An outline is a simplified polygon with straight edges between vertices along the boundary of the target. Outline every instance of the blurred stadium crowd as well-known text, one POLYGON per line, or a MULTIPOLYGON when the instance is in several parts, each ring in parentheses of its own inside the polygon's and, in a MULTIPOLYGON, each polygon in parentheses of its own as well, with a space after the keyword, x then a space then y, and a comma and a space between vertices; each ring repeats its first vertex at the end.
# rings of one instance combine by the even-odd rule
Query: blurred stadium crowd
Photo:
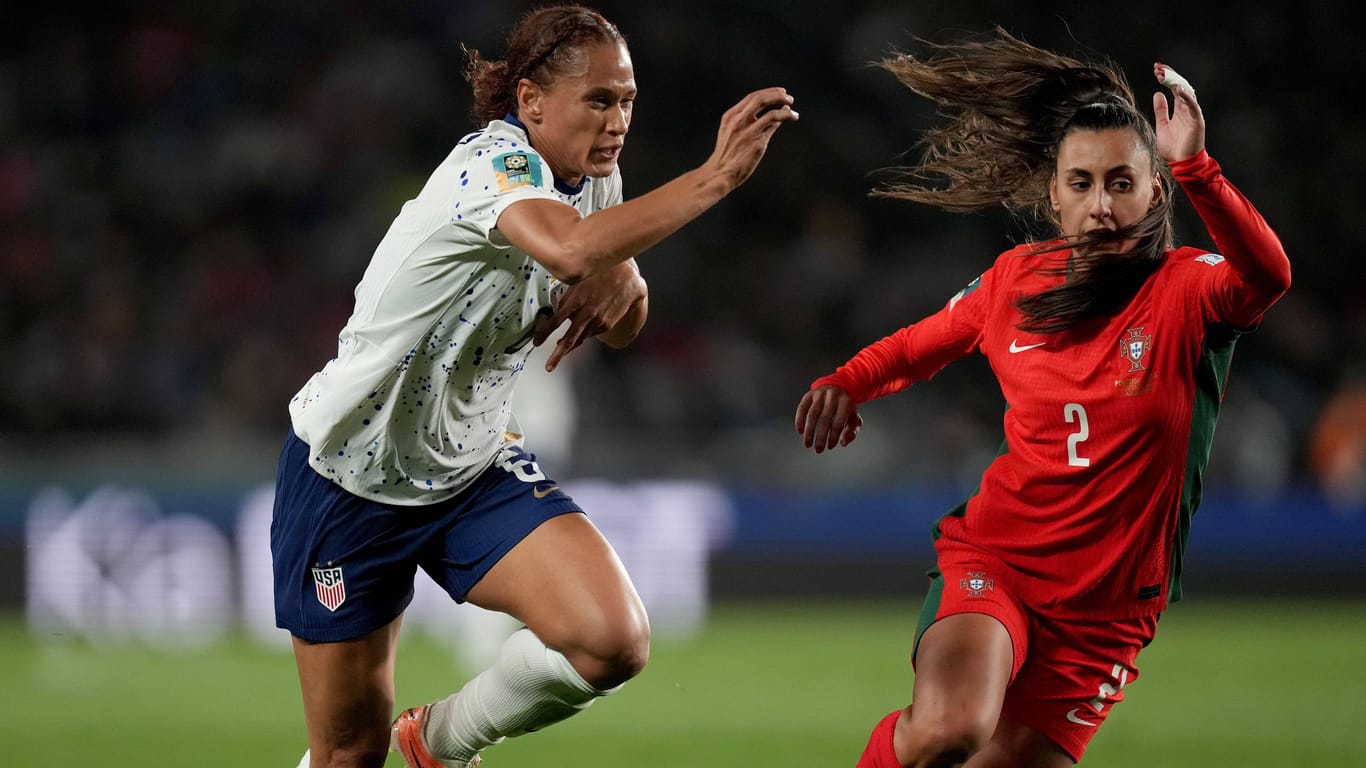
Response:
MULTIPOLYGON (((958 216, 867 197, 881 170, 899 162, 934 112, 868 63, 923 38, 1001 25, 1032 42, 1070 52, 1101 51, 1127 68, 1143 103, 1152 59, 1167 60, 1193 81, 1210 119, 1210 150, 1280 233, 1295 266, 1295 288, 1239 350, 1212 468, 1215 480, 1268 491, 1312 479, 1359 500, 1366 492, 1366 287, 1357 258, 1366 244, 1366 126, 1352 103, 1366 69, 1343 8, 1334 4, 1159 2, 1058 13, 1045 3, 968 2, 928 9, 901 2, 600 3, 630 40, 641 94, 622 164, 629 197, 705 160, 721 113, 748 90, 778 83, 796 94, 802 121, 781 132, 756 176, 730 199, 640 260, 652 291, 650 326, 629 351, 585 350, 563 375, 578 403, 573 472, 605 474, 704 474, 751 483, 972 481, 999 441, 1000 396, 981 360, 954 366, 914 393, 871 405, 861 451, 815 461, 801 453, 789 423, 806 384, 865 344, 937 308, 1022 232, 1004 213, 958 216)), ((205 4, 114 3, 75 14, 61 8, 25 7, 0 38, 0 445, 52 445, 111 436, 259 439, 269 460, 288 421, 284 405, 307 376, 331 356, 359 274, 394 214, 471 125, 461 42, 497 57, 507 28, 527 3, 251 2, 205 4)), ((1188 206, 1179 230, 1192 244, 1207 244, 1188 206)))

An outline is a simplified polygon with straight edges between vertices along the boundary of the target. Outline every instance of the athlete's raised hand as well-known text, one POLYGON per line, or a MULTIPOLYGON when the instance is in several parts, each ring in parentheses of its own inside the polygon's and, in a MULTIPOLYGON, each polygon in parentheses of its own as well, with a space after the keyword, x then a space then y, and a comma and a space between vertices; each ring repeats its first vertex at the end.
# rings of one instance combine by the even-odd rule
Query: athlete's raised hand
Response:
POLYGON ((769 141, 780 125, 799 119, 799 114, 791 108, 795 100, 783 87, 772 87, 750 93, 722 115, 715 150, 704 165, 718 172, 729 181, 732 187, 737 187, 750 177, 767 150, 769 141))
POLYGON ((863 420, 851 396, 842 389, 832 386, 822 386, 805 393, 798 406, 795 423, 796 431, 803 436, 803 445, 819 453, 852 443, 863 425, 863 420))
POLYGON ((1154 74, 1159 83, 1166 85, 1173 91, 1174 103, 1169 111, 1166 95, 1160 91, 1154 92, 1153 101, 1155 127, 1158 149, 1163 158, 1170 163, 1196 156, 1205 146, 1205 121, 1194 90, 1186 79, 1165 64, 1158 62, 1154 64, 1154 74))

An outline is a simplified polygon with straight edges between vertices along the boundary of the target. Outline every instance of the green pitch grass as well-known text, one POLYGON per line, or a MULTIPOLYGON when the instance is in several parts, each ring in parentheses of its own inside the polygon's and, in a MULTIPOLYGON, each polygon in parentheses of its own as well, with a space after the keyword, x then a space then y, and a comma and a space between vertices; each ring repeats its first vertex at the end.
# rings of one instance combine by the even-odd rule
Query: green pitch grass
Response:
MULTIPOLYGON (((492 748, 486 756, 489 767, 578 765, 599 768, 695 768, 699 766, 852 766, 874 721, 906 701, 912 681, 906 654, 917 605, 725 605, 716 607, 704 633, 686 642, 661 639, 642 678, 568 723, 492 748)), ((1178 605, 1164 618, 1156 641, 1139 659, 1142 674, 1091 747, 1087 766, 1366 766, 1366 602, 1281 603, 1192 601, 1178 605)), ((43 765, 121 766, 239 766, 293 768, 306 746, 291 656, 239 641, 183 654, 75 643, 34 644, 16 619, 0 621, 0 763, 18 768, 43 765)), ((466 675, 448 651, 421 637, 404 640, 398 675, 400 706, 428 701, 457 688, 466 675)))

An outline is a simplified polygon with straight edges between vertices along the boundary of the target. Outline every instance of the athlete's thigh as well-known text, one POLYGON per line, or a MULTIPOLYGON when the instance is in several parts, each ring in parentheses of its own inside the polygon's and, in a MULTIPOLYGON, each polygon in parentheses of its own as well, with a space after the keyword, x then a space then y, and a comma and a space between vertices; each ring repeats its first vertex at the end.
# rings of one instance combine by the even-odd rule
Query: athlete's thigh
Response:
POLYGON ((423 560, 422 567, 459 600, 509 614, 527 625, 547 644, 558 649, 570 646, 590 651, 596 643, 619 644, 621 635, 648 631, 644 610, 626 571, 612 547, 563 489, 540 468, 533 455, 510 443, 464 497, 439 552, 423 560))
POLYGON ((401 619, 395 619, 388 625, 358 638, 331 642, 311 642, 297 637, 293 638, 294 652, 301 688, 311 753, 318 760, 339 750, 382 755, 387 750, 388 726, 393 713, 395 699, 393 677, 398 636, 401 619))
POLYGON ((617 644, 619 635, 648 631, 645 611, 625 569, 612 547, 584 514, 564 514, 545 521, 513 547, 468 593, 467 599, 478 606, 510 614, 527 625, 551 647, 570 645, 592 651, 592 646, 617 644))
POLYGON ((1011 675, 1013 654, 1010 632, 998 617, 984 613, 965 613, 948 615, 936 621, 922 635, 916 650, 911 719, 908 724, 912 731, 930 732, 971 730, 978 733, 983 740, 994 731, 1011 675))
POLYGON ((906 726, 920 733, 946 732, 969 735, 985 743, 994 731, 1008 687, 1028 652, 1028 618, 1022 605, 993 575, 996 564, 972 555, 941 552, 922 608, 914 656, 915 672, 912 715, 906 726))

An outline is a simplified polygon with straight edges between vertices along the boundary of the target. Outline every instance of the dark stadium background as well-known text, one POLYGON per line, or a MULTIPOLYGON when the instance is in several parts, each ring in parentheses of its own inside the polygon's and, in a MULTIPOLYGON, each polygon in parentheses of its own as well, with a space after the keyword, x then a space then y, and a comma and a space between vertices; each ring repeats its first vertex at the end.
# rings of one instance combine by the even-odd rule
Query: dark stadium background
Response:
MULTIPOLYGON (((544 401, 566 396, 540 450, 555 476, 620 484, 696 481, 722 494, 731 513, 708 558, 713 596, 919 595, 931 520, 965 495, 999 442, 1002 399, 982 361, 965 361, 911 392, 867 407, 868 425, 855 448, 820 457, 802 451, 789 423, 805 386, 865 344, 937 308, 1022 232, 1000 211, 962 217, 867 197, 883 170, 901 160, 934 113, 871 63, 895 48, 999 25, 1028 41, 1066 52, 1107 54, 1123 66, 1146 101, 1152 60, 1167 61, 1194 83, 1209 120, 1209 149, 1282 237, 1294 265, 1294 288, 1239 347, 1191 551, 1190 588, 1201 592, 1362 594, 1366 580, 1366 287, 1359 259, 1366 243, 1366 129, 1358 103, 1366 64, 1343 3, 768 2, 598 3, 630 40, 640 95, 622 163, 628 196, 645 191, 707 158, 720 114, 748 90, 778 84, 796 94, 801 121, 781 131, 755 177, 722 204, 640 260, 652 290, 650 325, 630 351, 581 350, 544 401)), ((461 42, 495 56, 523 3, 116 3, 75 12, 55 4, 15 10, 0 34, 0 610, 22 611, 34 572, 34 518, 55 492, 72 510, 101 488, 134 489, 152 501, 130 516, 99 517, 145 527, 150 519, 187 515, 231 536, 244 495, 270 482, 290 396, 333 352, 357 278, 392 216, 470 126, 461 42)), ((98 577, 118 577, 121 531, 93 528, 73 544, 98 577)), ((1188 205, 1178 228, 1186 242, 1208 246, 1188 205)))

